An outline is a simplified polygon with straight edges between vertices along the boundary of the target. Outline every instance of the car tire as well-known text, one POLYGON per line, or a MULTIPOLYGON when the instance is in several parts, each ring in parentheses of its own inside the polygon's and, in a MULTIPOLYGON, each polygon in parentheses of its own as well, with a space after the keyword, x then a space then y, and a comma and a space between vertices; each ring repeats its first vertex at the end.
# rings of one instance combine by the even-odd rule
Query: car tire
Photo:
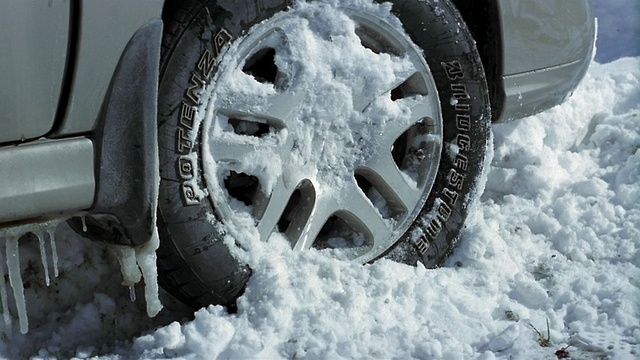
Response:
MULTIPOLYGON (((362 10, 340 4, 358 25, 362 46, 374 52, 408 57, 418 74, 387 90, 393 101, 411 98, 429 102, 429 115, 416 120, 387 147, 396 167, 365 165, 354 169, 350 192, 340 195, 377 210, 383 221, 372 215, 362 215, 359 208, 345 204, 344 208, 326 205, 322 224, 307 232, 315 208, 339 201, 321 199, 322 184, 303 176, 289 190, 273 223, 259 233, 267 239, 273 230, 290 239, 294 248, 329 249, 328 253, 366 263, 383 257, 413 265, 419 262, 430 268, 440 265, 453 249, 459 238, 471 202, 477 197, 489 139, 490 110, 487 85, 481 61, 473 40, 457 10, 449 1, 391 0, 394 18, 387 18, 368 8, 362 10), (412 175, 416 187, 385 177, 398 171, 412 175), (380 224, 391 224, 383 239, 376 238, 380 224), (336 237, 353 241, 334 242, 336 237), (315 198, 311 203, 299 198, 315 198)), ((268 216, 269 202, 279 194, 278 190, 269 191, 258 175, 246 170, 226 170, 222 176, 209 164, 219 160, 216 156, 211 120, 206 120, 207 110, 216 116, 216 103, 207 104, 208 99, 226 96, 216 82, 224 82, 225 71, 233 71, 232 62, 257 81, 281 88, 291 87, 293 74, 284 74, 273 58, 283 44, 267 47, 263 44, 272 32, 269 26, 283 28, 282 22, 297 14, 285 0, 201 1, 168 1, 163 12, 165 24, 161 61, 158 127, 161 183, 158 210, 159 235, 158 266, 160 283, 168 291, 187 304, 195 308, 212 304, 233 305, 242 292, 251 274, 249 267, 236 259, 224 238, 233 234, 228 225, 234 222, 231 203, 243 203, 250 208, 262 208, 256 218, 258 225, 268 216)), ((248 125, 254 138, 276 131, 270 128, 288 126, 286 121, 273 122, 261 120, 248 125)), ((247 136, 245 123, 251 116, 227 115, 233 136, 247 136)), ((231 157, 245 158, 236 152, 231 157)))

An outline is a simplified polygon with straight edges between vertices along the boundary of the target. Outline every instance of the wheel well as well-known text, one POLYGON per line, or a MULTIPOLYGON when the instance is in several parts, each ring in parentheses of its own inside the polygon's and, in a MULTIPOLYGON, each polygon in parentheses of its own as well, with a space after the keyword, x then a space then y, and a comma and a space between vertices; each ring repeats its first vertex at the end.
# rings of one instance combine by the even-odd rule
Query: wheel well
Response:
POLYGON ((504 87, 501 78, 503 71, 503 48, 501 32, 502 32, 498 4, 497 0, 482 1, 474 0, 451 0, 461 14, 475 41, 483 64, 487 80, 490 95, 492 119, 494 121, 498 120, 502 115, 505 99, 504 87))

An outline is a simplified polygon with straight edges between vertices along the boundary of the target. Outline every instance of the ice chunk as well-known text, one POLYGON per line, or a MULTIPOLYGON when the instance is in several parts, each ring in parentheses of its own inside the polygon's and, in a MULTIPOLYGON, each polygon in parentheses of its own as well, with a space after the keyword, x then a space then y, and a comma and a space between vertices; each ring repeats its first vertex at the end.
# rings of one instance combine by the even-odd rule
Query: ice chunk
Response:
POLYGON ((7 240, 6 245, 7 266, 8 268, 10 284, 13 290, 20 326, 20 332, 25 335, 28 331, 28 321, 26 308, 26 304, 20 266, 18 237, 12 237, 7 240))
POLYGON ((39 241, 39 246, 41 258, 41 262, 44 270, 45 282, 47 287, 51 286, 50 285, 50 280, 48 262, 47 251, 46 253, 44 234, 43 232, 37 232, 35 234, 39 241))
POLYGON ((8 329, 11 325, 11 317, 9 312, 7 290, 5 281, 4 260, 2 255, 0 252, 0 297, 2 305, 3 313, 3 317, 5 325, 8 329))

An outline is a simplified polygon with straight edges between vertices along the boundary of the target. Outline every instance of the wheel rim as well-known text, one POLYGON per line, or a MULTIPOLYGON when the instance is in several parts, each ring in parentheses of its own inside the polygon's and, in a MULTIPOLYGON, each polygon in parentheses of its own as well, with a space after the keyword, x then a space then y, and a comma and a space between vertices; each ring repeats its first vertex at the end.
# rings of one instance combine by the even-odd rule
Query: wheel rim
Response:
POLYGON ((435 83, 420 50, 402 30, 398 20, 369 10, 344 8, 338 10, 319 4, 279 13, 251 29, 249 35, 236 41, 224 56, 212 85, 207 90, 206 113, 202 129, 203 170, 209 195, 219 218, 228 225, 246 214, 251 216, 261 240, 265 241, 275 232, 283 234, 295 250, 324 249, 336 257, 368 262, 384 254, 409 228, 420 212, 435 180, 442 150, 442 118, 435 83), (349 49, 350 62, 343 59, 343 49, 349 49), (323 16, 331 16, 332 25, 328 26, 323 16))

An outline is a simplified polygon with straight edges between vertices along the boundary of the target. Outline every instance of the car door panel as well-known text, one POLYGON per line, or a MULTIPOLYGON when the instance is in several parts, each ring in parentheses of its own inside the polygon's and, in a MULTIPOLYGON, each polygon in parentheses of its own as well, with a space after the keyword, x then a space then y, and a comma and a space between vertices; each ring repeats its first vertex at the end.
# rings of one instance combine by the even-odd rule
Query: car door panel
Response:
POLYGON ((31 139, 43 136, 51 130, 54 123, 64 76, 67 55, 70 18, 70 2, 61 0, 41 1, 37 0, 25 1, 2 1, 2 11, 0 11, 0 102, 0 143, 31 139))

